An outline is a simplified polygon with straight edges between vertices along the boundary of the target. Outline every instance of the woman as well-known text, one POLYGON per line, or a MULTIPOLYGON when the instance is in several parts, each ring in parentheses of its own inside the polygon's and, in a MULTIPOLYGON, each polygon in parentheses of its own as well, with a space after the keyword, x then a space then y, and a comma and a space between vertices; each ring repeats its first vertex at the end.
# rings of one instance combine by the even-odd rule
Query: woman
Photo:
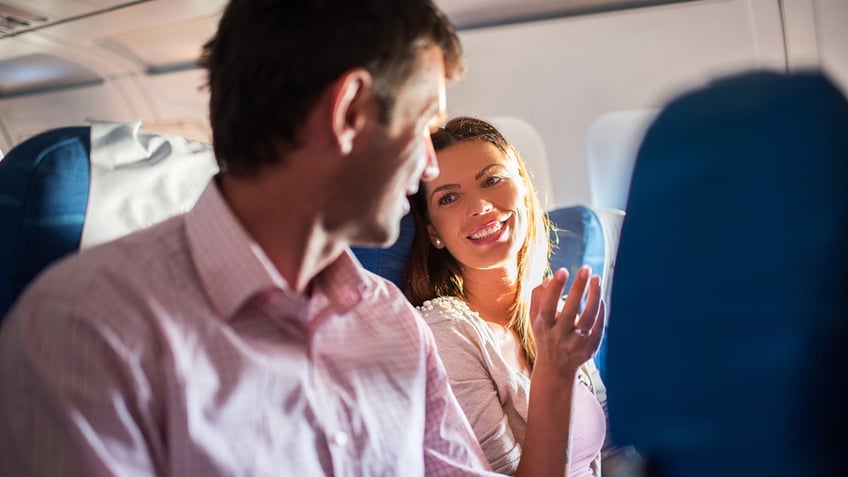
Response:
POLYGON ((525 167, 517 152, 492 125, 476 118, 462 117, 453 119, 431 136, 441 172, 433 182, 423 183, 411 202, 417 231, 405 271, 406 295, 420 310, 434 334, 454 392, 470 422, 493 469, 506 474, 517 474, 534 453, 568 468, 568 476, 600 476, 599 454, 606 431, 605 414, 595 394, 604 391, 590 359, 600 342, 604 310, 599 298, 600 280, 586 268, 581 269, 555 323, 566 323, 558 335, 535 316, 542 307, 556 308, 568 273, 561 269, 544 281, 551 249, 549 226, 525 167), (588 295, 583 314, 578 317, 577 308, 587 286, 588 295), (564 421, 556 422, 552 417, 564 413, 569 414, 564 421), (558 451, 550 440, 567 443, 558 451), (553 372, 548 363, 554 359, 560 364, 553 372), (536 451, 538 446, 547 446, 547 451, 536 451))

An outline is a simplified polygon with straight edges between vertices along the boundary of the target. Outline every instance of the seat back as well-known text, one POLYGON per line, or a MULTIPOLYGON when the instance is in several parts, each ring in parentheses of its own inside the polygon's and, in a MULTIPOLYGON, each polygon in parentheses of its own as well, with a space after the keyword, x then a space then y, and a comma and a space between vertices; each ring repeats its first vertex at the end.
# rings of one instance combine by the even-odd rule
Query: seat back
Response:
MULTIPOLYGON (((601 277, 604 288, 611 277, 610 257, 612 252, 608 250, 604 227, 598 214, 588 207, 581 205, 574 206, 562 207, 549 211, 548 216, 554 226, 554 235, 553 240, 555 244, 551 258, 551 267, 554 271, 559 268, 565 268, 569 273, 566 290, 570 289, 578 269, 586 265, 591 266, 593 272, 601 277)), ((605 373, 606 349, 606 340, 604 340, 595 356, 595 363, 603 378, 605 373)))
POLYGON ((403 273, 407 257, 411 249, 415 228, 413 219, 411 214, 407 214, 401 219, 399 236, 395 243, 386 248, 374 247, 352 247, 353 252, 364 268, 391 281, 400 289, 404 290, 403 273))
POLYGON ((190 208, 217 167, 210 145, 185 140, 179 137, 149 133, 140 130, 140 121, 128 123, 96 123, 92 125, 54 129, 31 137, 12 149, 0 163, 0 299, 0 319, 4 316, 22 290, 48 265, 66 255, 147 226, 190 208))
POLYGON ((649 129, 637 157, 618 252, 612 302, 615 317, 609 325, 607 376, 611 435, 616 444, 634 444, 648 460, 651 475, 676 477, 754 475, 841 475, 848 424, 844 410, 848 397, 845 368, 848 363, 848 288, 845 276, 848 259, 848 100, 820 73, 784 75, 758 72, 723 79, 671 101, 649 129))
MULTIPOLYGON (((609 256, 603 225, 598 215, 590 208, 580 205, 558 208, 549 212, 549 217, 556 227, 553 239, 556 244, 551 259, 552 268, 565 268, 571 273, 566 287, 570 287, 578 269, 585 265, 590 265, 594 272, 602 276, 611 275, 609 256)), ((403 269, 412 244, 415 231, 412 216, 408 213, 401 221, 399 238, 394 244, 386 248, 353 247, 352 251, 365 268, 391 281, 402 290, 404 286, 403 281, 403 269)), ((606 346, 604 341, 595 357, 596 364, 603 375, 604 371, 606 346)))
POLYGON ((0 318, 5 314, 21 291, 46 265, 79 248, 86 207, 88 200, 90 137, 88 127, 68 127, 54 130, 34 136, 12 149, 0 163, 0 225, 0 290, 0 318))

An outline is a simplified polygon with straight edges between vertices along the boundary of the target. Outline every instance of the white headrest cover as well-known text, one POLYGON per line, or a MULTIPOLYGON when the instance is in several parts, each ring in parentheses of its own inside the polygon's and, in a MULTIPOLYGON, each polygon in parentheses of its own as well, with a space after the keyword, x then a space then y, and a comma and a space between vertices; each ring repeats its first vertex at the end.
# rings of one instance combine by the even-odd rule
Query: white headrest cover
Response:
POLYGON ((82 249, 119 237, 189 210, 196 202, 209 180, 218 171, 211 145, 188 140, 182 137, 149 133, 140 131, 140 120, 127 123, 94 123, 91 128, 91 171, 88 204, 80 247, 82 249))

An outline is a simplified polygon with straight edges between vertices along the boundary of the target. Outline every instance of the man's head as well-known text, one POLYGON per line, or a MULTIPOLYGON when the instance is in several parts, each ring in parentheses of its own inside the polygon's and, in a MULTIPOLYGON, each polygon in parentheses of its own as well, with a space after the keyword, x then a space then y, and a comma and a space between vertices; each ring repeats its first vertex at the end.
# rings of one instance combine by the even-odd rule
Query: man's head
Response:
POLYGON ((451 24, 430 0, 263 0, 232 0, 224 12, 217 34, 205 45, 202 63, 208 70, 208 84, 211 92, 210 113, 215 152, 222 171, 233 176, 246 177, 257 173, 262 166, 279 162, 287 151, 299 148, 299 129, 323 93, 346 72, 359 67, 371 75, 370 88, 379 105, 379 119, 385 125, 392 119, 396 97, 412 74, 422 51, 431 46, 441 52, 446 77, 457 77, 462 71, 461 47, 451 24))

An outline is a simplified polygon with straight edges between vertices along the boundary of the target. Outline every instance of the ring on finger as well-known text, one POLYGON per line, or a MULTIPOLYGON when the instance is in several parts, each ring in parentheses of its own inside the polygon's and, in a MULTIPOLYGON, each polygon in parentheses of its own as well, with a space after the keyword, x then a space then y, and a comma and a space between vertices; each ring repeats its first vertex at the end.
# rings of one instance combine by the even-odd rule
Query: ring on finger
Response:
POLYGON ((574 331, 574 333, 582 337, 587 337, 590 335, 590 331, 585 330, 575 326, 574 331))

